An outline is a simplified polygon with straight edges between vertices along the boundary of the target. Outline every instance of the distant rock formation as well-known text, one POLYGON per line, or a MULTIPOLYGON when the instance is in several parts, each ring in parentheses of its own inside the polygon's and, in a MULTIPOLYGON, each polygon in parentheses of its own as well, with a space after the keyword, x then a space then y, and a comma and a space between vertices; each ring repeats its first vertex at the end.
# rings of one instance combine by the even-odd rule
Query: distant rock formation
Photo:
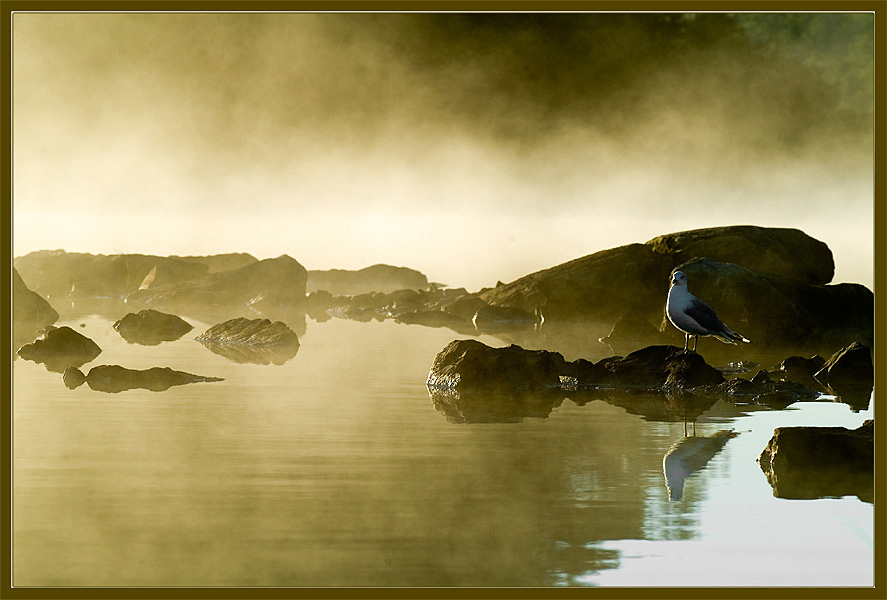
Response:
POLYGON ((112 325, 127 342, 145 345, 156 345, 164 341, 172 341, 180 338, 191 330, 193 326, 177 316, 150 309, 146 309, 136 313, 129 313, 112 325))
POLYGON ((308 272, 307 288, 309 292, 323 290, 335 295, 356 295, 372 292, 388 293, 403 289, 426 290, 430 287, 426 276, 420 272, 412 269, 381 264, 377 264, 357 271, 336 269, 330 270, 312 270, 308 272))
POLYGON ((86 382, 92 390, 110 393, 116 393, 133 389, 145 389, 156 392, 168 390, 170 387, 202 382, 214 382, 223 381, 222 378, 201 376, 179 371, 166 367, 156 367, 144 370, 138 370, 128 369, 118 365, 101 365, 93 367, 85 376, 79 369, 73 367, 67 368, 62 376, 67 387, 74 389, 86 382))
POLYGON ((204 307, 240 307, 251 306, 259 309, 266 308, 304 306, 307 272, 296 260, 286 255, 275 258, 258 261, 237 269, 209 274, 176 283, 135 291, 126 297, 127 304, 161 307, 183 312, 204 307))
POLYGON ((247 253, 228 253, 224 254, 197 256, 181 256, 173 255, 169 257, 191 263, 202 264, 206 266, 209 274, 238 269, 249 265, 258 262, 258 259, 247 253))
POLYGON ((94 341, 66 326, 49 329, 42 338, 21 347, 17 353, 23 359, 44 364, 49 371, 62 372, 68 367, 78 367, 96 358, 103 351, 94 341))
POLYGON ((872 420, 868 420, 857 429, 851 430, 841 427, 782 427, 775 429, 773 436, 759 457, 758 462, 772 487, 774 497, 800 499, 854 495, 866 502, 873 503, 874 469, 874 425, 872 420))
POLYGON ((300 346, 297 334, 280 321, 272 323, 269 319, 256 319, 236 318, 214 326, 195 338, 213 352, 238 363, 273 364, 282 364, 295 356, 300 346))

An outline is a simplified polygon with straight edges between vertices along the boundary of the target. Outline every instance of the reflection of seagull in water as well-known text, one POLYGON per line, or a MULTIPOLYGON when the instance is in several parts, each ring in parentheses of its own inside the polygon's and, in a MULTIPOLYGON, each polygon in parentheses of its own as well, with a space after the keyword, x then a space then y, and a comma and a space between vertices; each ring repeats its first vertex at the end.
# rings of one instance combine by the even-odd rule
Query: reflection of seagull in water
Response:
POLYGON ((728 441, 739 434, 729 430, 722 430, 709 437, 686 436, 671 446, 663 457, 663 468, 669 500, 681 500, 685 479, 705 467, 714 456, 721 451, 728 441))
POLYGON ((689 351, 689 341, 691 336, 695 336, 693 351, 695 353, 699 336, 713 336, 725 343, 735 345, 737 341, 751 342, 742 335, 734 332, 720 320, 715 312, 709 305, 689 293, 687 286, 687 276, 681 271, 675 271, 672 276, 667 300, 666 311, 668 319, 676 328, 685 333, 685 351, 689 351))

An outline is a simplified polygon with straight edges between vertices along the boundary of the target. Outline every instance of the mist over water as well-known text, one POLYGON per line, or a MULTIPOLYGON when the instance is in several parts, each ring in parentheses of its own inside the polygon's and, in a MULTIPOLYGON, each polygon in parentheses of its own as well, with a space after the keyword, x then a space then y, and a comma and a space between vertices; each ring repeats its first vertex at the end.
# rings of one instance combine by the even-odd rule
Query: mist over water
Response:
MULTIPOLYGON (((827 243, 835 254, 836 280, 873 284, 871 110, 829 79, 831 65, 814 69, 780 46, 766 46, 760 32, 725 15, 681 15, 189 14, 16 14, 14 21, 14 255, 46 248, 98 253, 204 254, 246 251, 261 259, 287 253, 310 269, 359 268, 381 262, 420 269, 435 281, 476 290, 603 249, 685 229, 736 224, 798 228, 827 243)), ((834 15, 814 32, 863 32, 870 15, 834 15)), ((865 71, 865 52, 853 67, 865 71)))

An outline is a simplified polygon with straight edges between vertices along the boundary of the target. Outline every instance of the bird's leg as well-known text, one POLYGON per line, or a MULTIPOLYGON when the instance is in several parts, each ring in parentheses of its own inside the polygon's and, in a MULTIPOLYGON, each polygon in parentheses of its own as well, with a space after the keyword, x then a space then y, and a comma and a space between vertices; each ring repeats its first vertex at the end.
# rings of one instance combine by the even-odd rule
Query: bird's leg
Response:
POLYGON ((696 353, 697 346, 698 344, 698 335, 696 335, 695 337, 694 335, 694 340, 693 353, 696 353))
POLYGON ((686 333, 685 334, 685 346, 683 350, 683 352, 687 352, 689 348, 689 342, 690 334, 686 333))

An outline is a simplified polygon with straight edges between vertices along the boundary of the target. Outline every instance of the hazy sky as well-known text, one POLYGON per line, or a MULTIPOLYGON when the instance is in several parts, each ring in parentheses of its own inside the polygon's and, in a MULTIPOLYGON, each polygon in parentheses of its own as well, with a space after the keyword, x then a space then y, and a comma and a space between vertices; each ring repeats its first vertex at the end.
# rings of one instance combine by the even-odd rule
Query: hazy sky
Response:
POLYGON ((668 45, 631 16, 607 15, 171 14, 17 14, 14 18, 14 255, 50 248, 97 253, 202 254, 246 251, 261 259, 288 253, 309 269, 360 268, 381 262, 420 269, 432 280, 476 290, 606 248, 691 228, 736 224, 799 228, 829 244, 836 256, 836 280, 872 284, 873 208, 871 141, 864 129, 847 127, 807 73, 773 60, 739 56, 725 40, 693 40, 689 50, 668 45))

